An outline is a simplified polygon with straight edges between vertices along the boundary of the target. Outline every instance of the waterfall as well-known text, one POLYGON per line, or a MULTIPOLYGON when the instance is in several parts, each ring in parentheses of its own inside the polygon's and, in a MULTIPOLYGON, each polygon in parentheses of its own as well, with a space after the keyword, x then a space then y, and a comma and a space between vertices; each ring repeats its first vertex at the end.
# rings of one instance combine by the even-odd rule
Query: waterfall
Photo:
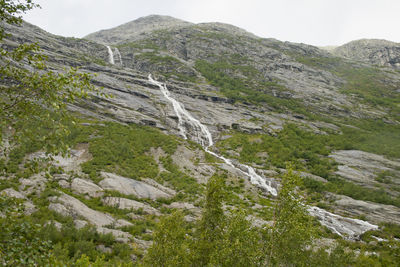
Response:
POLYGON ((326 226, 328 229, 344 238, 349 239, 353 239, 357 237, 367 231, 372 230, 378 229, 378 226, 362 220, 349 218, 340 216, 329 212, 320 208, 312 206, 308 206, 307 209, 310 214, 318 219, 322 225, 326 226))
POLYGON ((106 47, 107 47, 109 58, 109 63, 114 65, 115 64, 114 59, 114 55, 112 50, 110 46, 107 45, 106 47))
POLYGON ((228 165, 232 167, 241 173, 249 177, 251 183, 260 187, 264 190, 277 197, 277 191, 273 186, 272 188, 271 182, 267 183, 266 179, 257 174, 253 168, 244 164, 236 163, 235 164, 230 160, 209 150, 210 147, 214 144, 211 133, 208 128, 195 118, 186 110, 182 104, 172 97, 170 93, 165 84, 160 82, 153 80, 150 73, 148 78, 151 83, 157 85, 160 89, 166 99, 172 103, 174 111, 178 118, 178 127, 180 134, 184 139, 188 139, 188 135, 187 130, 189 128, 194 132, 194 136, 192 136, 195 142, 199 143, 205 150, 207 152, 211 154, 224 161, 228 165))
POLYGON ((119 48, 114 48, 114 52, 118 59, 121 66, 123 66, 122 56, 121 55, 118 49, 119 48))
MULTIPOLYGON (((148 79, 151 83, 159 87, 162 93, 167 100, 172 103, 174 111, 178 118, 178 127, 180 135, 185 139, 188 139, 190 134, 192 139, 201 145, 205 151, 220 159, 228 165, 244 175, 250 178, 250 182, 255 185, 266 191, 272 195, 277 197, 277 190, 272 186, 271 182, 257 174, 253 167, 243 164, 234 162, 210 150, 210 148, 214 143, 209 129, 187 111, 182 104, 172 97, 166 85, 153 79, 149 73, 148 79), (192 131, 188 134, 188 129, 192 131)), ((309 214, 319 219, 320 223, 328 228, 335 233, 345 238, 352 239, 369 230, 376 229, 379 227, 377 226, 361 220, 344 217, 334 214, 320 208, 312 206, 307 206, 307 210, 309 214)))

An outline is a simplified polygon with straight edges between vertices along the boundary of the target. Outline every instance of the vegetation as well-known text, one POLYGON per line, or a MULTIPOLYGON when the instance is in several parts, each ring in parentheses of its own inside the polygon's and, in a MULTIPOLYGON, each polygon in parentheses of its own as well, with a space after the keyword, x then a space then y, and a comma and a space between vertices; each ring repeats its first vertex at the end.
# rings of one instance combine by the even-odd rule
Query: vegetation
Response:
MULTIPOLYGON (((72 119, 67 110, 67 103, 86 96, 88 91, 95 90, 94 86, 89 83, 90 75, 82 73, 72 67, 67 73, 60 73, 50 70, 45 63, 45 57, 40 54, 40 48, 35 44, 21 44, 10 49, 0 48, 1 59, 0 72, 1 79, 0 90, 0 141, 3 141, 3 133, 9 133, 12 129, 13 135, 7 137, 14 139, 14 143, 37 139, 39 135, 43 146, 49 151, 66 151, 67 147, 58 141, 68 134, 68 130, 66 126, 72 119)), ((18 15, 35 7, 32 1, 13 1, 7 0, 0 3, 0 19, 2 23, 20 24, 22 20, 18 15)), ((0 42, 9 35, 2 26, 0 32, 0 42)))
MULTIPOLYGON (((215 165, 216 172, 208 181, 206 189, 174 163, 172 156, 179 145, 189 145, 193 150, 199 146, 165 134, 151 127, 76 119, 66 110, 67 104, 86 96, 88 90, 95 90, 89 83, 90 76, 80 73, 76 68, 64 73, 52 72, 47 66, 36 45, 23 45, 15 47, 0 48, 1 57, 0 70, 0 141, 10 141, 11 146, 0 153, 0 191, 7 188, 21 189, 20 178, 30 178, 35 172, 46 178, 38 191, 28 187, 24 191, 24 199, 16 199, 0 194, 0 264, 7 266, 336 266, 397 266, 400 261, 399 242, 400 226, 388 223, 380 225, 381 229, 365 233, 362 237, 363 242, 349 242, 327 233, 307 212, 302 189, 306 189, 312 200, 319 201, 325 191, 349 196, 353 198, 400 206, 400 198, 395 198, 382 190, 369 189, 343 180, 334 175, 336 163, 327 157, 334 149, 358 149, 400 158, 399 125, 375 120, 354 120, 338 119, 333 122, 340 126, 341 134, 328 130, 325 135, 312 133, 304 126, 289 124, 273 135, 245 134, 232 131, 231 137, 220 142, 217 147, 224 153, 237 152, 236 158, 242 162, 260 165, 266 168, 276 167, 288 169, 281 177, 281 187, 277 199, 268 199, 246 189, 244 179, 230 177, 215 165), (59 185, 55 178, 63 174, 74 179, 78 174, 73 171, 66 173, 60 168, 49 166, 47 159, 27 160, 26 154, 42 150, 56 154, 82 143, 88 144, 91 158, 80 166, 85 173, 80 175, 98 182, 101 170, 136 179, 151 178, 174 187, 178 193, 174 198, 166 200, 140 200, 169 215, 159 219, 152 215, 145 215, 143 210, 122 210, 104 205, 100 197, 87 198, 59 185), (113 236, 100 234, 92 225, 77 229, 72 218, 63 216, 48 209, 52 197, 58 196, 62 192, 73 196, 92 209, 110 214, 116 219, 138 218, 122 230, 144 240, 155 241, 146 254, 128 244, 117 243, 113 236), (203 207, 200 220, 188 222, 185 216, 191 212, 172 211, 166 204, 184 200, 203 207), (289 161, 296 170, 306 171, 327 178, 325 183, 306 178, 300 179, 288 165, 289 161), (320 237, 336 238, 336 245, 327 247, 314 243, 320 237), (249 217, 252 213, 271 223, 255 227, 249 217), (29 200, 35 205, 36 210, 28 212, 24 207, 29 200), (157 147, 164 152, 156 161, 152 153, 157 147), (377 237, 388 241, 376 243, 377 237)), ((267 80, 239 54, 211 62, 201 60, 196 62, 196 67, 211 84, 219 87, 224 95, 237 101, 268 105, 276 110, 296 112, 315 118, 301 102, 291 99, 273 97, 286 89, 277 82, 267 80)), ((399 85, 384 83, 385 75, 380 69, 357 67, 335 58, 320 58, 299 57, 298 61, 330 71, 337 69, 336 74, 348 81, 341 90, 362 99, 367 104, 389 110, 391 119, 397 116, 399 104, 394 88, 399 85)), ((145 41, 138 44, 128 44, 135 49, 152 48, 156 51, 143 53, 137 58, 157 67, 164 76, 195 82, 194 77, 165 67, 170 65, 175 67, 184 66, 175 57, 158 55, 159 46, 145 41)), ((14 24, 22 22, 17 15, 36 6, 31 0, 21 1, 2 0, 0 4, 0 21, 14 24)), ((392 183, 393 173, 381 171, 375 180, 388 184, 392 183)), ((204 31, 196 37, 233 39, 228 35, 204 31)), ((206 153, 206 162, 212 164, 219 160, 206 153)), ((121 197, 121 193, 105 191, 103 195, 121 197)), ((4 29, 0 27, 0 42, 6 35, 4 29)), ((122 196, 139 201, 133 196, 122 196)), ((159 35, 169 38, 163 31, 159 35)))
POLYGON ((158 166, 153 157, 147 154, 153 146, 154 148, 161 147, 166 153, 171 154, 175 151, 178 143, 174 137, 163 134, 154 128, 143 126, 134 125, 126 126, 116 123, 107 122, 103 125, 93 125, 86 128, 82 127, 77 128, 71 134, 69 138, 71 143, 84 142, 89 143, 89 150, 93 157, 91 160, 82 164, 83 171, 89 174, 95 181, 100 170, 116 173, 126 177, 137 179, 144 177, 155 178, 158 174, 158 166), (90 134, 93 138, 88 138, 90 134))
POLYGON ((355 96, 363 102, 375 107, 379 107, 387 111, 392 116, 399 119, 400 109, 400 96, 396 89, 400 84, 391 82, 387 79, 388 74, 383 69, 376 67, 367 67, 348 62, 343 59, 334 57, 314 57, 296 56, 296 60, 304 64, 329 71, 346 81, 341 90, 342 93, 355 96))
POLYGON ((226 139, 218 143, 218 147, 225 153, 230 150, 240 150, 239 160, 245 163, 253 163, 263 165, 267 168, 271 166, 275 166, 279 168, 284 168, 288 162, 291 162, 296 169, 304 170, 323 177, 328 177, 330 172, 335 169, 336 163, 330 159, 326 158, 329 154, 334 144, 332 139, 331 141, 328 135, 315 134, 309 131, 301 129, 293 124, 286 124, 284 129, 278 132, 276 136, 264 135, 252 135, 240 133, 234 133, 231 138, 226 139), (268 155, 263 159, 257 155, 261 152, 266 152, 268 155))

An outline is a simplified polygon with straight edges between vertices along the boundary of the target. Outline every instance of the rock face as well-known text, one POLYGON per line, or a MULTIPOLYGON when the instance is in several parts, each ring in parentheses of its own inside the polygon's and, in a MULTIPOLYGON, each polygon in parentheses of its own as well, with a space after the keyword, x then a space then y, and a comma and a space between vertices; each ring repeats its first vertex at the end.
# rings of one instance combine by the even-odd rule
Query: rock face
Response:
POLYGON ((141 210, 147 214, 156 215, 158 216, 162 214, 157 210, 149 205, 136 201, 130 199, 115 197, 107 197, 103 199, 104 204, 117 208, 122 209, 134 210, 136 211, 140 209, 141 210))
POLYGON ((168 198, 172 196, 172 195, 165 192, 155 187, 144 182, 131 179, 127 178, 114 174, 110 173, 102 172, 102 175, 105 179, 100 182, 99 184, 103 189, 108 190, 112 190, 117 191, 122 194, 129 195, 133 195, 140 198, 148 198, 153 200, 163 198, 168 198))
POLYGON ((353 217, 364 216, 367 220, 375 223, 386 222, 400 224, 400 208, 391 205, 387 205, 370 202, 366 201, 356 200, 346 196, 335 196, 336 199, 333 204, 336 211, 349 214, 353 217))
POLYGON ((370 230, 374 229, 378 229, 378 226, 369 223, 365 221, 340 216, 319 208, 310 206, 308 209, 309 213, 320 221, 321 224, 325 226, 333 232, 347 239, 356 239, 363 233, 370 230))
POLYGON ((89 221, 92 224, 99 227, 115 224, 116 220, 111 216, 107 214, 94 210, 88 207, 83 203, 77 199, 73 197, 63 193, 61 195, 52 199, 52 202, 56 202, 51 204, 50 204, 49 208, 63 215, 67 215, 71 216, 75 218, 78 217, 82 217, 89 221))
POLYGON ((333 54, 339 56, 376 65, 393 67, 399 69, 400 69, 400 43, 396 43, 385 40, 375 39, 363 39, 359 40, 353 41, 341 46, 331 50, 333 54))
POLYGON ((95 41, 100 43, 113 44, 123 41, 137 39, 142 35, 149 32, 156 30, 160 30, 177 28, 193 24, 169 16, 150 15, 138 19, 108 30, 103 30, 87 35, 85 38, 89 40, 95 41))
POLYGON ((335 161, 339 163, 337 174, 344 178, 368 187, 384 187, 389 192, 395 195, 399 195, 397 191, 390 189, 392 184, 400 185, 400 180, 396 178, 400 176, 400 160, 389 160, 382 156, 375 154, 357 150, 342 150, 340 151, 336 151, 329 156, 336 160, 335 161), (390 174, 391 178, 387 178, 384 182, 379 180, 378 175, 385 172, 390 174))
POLYGON ((91 197, 97 197, 102 196, 103 192, 103 189, 97 185, 92 182, 91 181, 78 178, 75 178, 71 183, 71 189, 76 192, 80 194, 86 194, 91 197))

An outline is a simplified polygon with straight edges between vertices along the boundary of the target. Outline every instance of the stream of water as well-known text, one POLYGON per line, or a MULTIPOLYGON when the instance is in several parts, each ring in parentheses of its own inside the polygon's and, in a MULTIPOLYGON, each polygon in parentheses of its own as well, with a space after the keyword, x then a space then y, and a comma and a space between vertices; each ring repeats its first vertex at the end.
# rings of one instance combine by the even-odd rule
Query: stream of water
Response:
POLYGON ((158 86, 166 99, 170 101, 178 118, 178 127, 180 134, 183 138, 188 139, 188 128, 190 128, 192 135, 190 136, 192 140, 200 144, 205 150, 207 152, 222 160, 231 167, 250 178, 250 182, 264 190, 273 196, 277 196, 277 190, 272 186, 270 180, 269 182, 258 174, 256 172, 252 167, 244 164, 234 163, 229 159, 210 150, 210 147, 214 144, 211 133, 207 127, 189 113, 182 104, 172 97, 166 85, 153 79, 150 74, 148 78, 151 83, 158 86))
MULTIPOLYGON (((277 196, 277 189, 272 186, 271 181, 268 181, 257 173, 253 167, 243 164, 235 162, 210 150, 210 147, 214 144, 211 133, 207 127, 194 117, 184 108, 183 104, 179 102, 174 98, 171 95, 165 84, 154 80, 149 73, 148 79, 151 83, 159 87, 164 96, 172 105, 175 113, 178 118, 178 127, 180 135, 185 139, 189 138, 200 144, 204 149, 205 151, 222 160, 228 165, 244 175, 250 178, 250 182, 264 190, 273 196, 277 196)), ((307 209, 310 214, 315 217, 318 218, 321 223, 335 233, 345 238, 350 239, 356 238, 361 234, 369 230, 379 228, 377 226, 361 220, 349 218, 334 214, 320 208, 312 206, 308 206, 307 209)))
POLYGON ((107 47, 109 59, 109 63, 114 65, 115 64, 114 59, 114 55, 112 50, 110 46, 107 45, 106 47, 107 47))

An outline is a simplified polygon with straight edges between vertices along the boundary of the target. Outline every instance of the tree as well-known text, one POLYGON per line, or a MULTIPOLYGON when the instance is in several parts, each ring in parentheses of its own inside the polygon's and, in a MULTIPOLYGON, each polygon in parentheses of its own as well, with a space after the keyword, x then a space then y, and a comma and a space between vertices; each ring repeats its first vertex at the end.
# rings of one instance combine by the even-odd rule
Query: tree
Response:
MULTIPOLYGON (((0 0, 0 53, 1 57, 0 64, 0 141, 2 141, 6 130, 15 142, 19 144, 26 142, 40 142, 40 148, 44 148, 49 152, 65 152, 68 147, 62 141, 63 137, 69 133, 68 126, 73 120, 67 109, 67 104, 72 102, 76 99, 87 96, 88 91, 94 91, 95 87, 90 84, 91 75, 80 73, 74 67, 63 73, 50 70, 46 64, 44 56, 40 54, 40 47, 35 44, 24 44, 14 45, 6 40, 12 36, 7 30, 12 25, 18 25, 22 23, 21 14, 38 6, 30 0, 0 0)), ((5 146, 0 146, 3 150, 5 146)))
POLYGON ((195 266, 208 266, 212 254, 219 251, 218 246, 220 244, 225 226, 226 220, 222 206, 224 197, 224 181, 222 177, 214 174, 208 181, 205 197, 205 203, 202 214, 202 217, 195 231, 192 246, 192 261, 195 266))
POLYGON ((0 222, 0 265, 5 266, 25 266, 44 265, 49 264, 52 259, 51 250, 52 246, 50 241, 40 239, 39 234, 40 230, 40 226, 33 223, 24 215, 24 206, 21 200, 5 196, 0 194, 0 222))
POLYGON ((156 230, 153 235, 154 237, 154 243, 146 255, 143 262, 145 266, 189 266, 188 248, 189 242, 186 231, 184 218, 182 212, 176 212, 171 215, 161 219, 156 230))
POLYGON ((309 266, 308 261, 311 251, 312 241, 316 234, 315 227, 312 219, 307 212, 306 207, 302 202, 300 196, 296 190, 300 182, 300 177, 289 167, 287 172, 282 176, 282 184, 274 210, 273 225, 266 229, 265 235, 266 255, 267 257, 266 262, 270 265, 274 266, 278 265, 303 266, 309 266))

